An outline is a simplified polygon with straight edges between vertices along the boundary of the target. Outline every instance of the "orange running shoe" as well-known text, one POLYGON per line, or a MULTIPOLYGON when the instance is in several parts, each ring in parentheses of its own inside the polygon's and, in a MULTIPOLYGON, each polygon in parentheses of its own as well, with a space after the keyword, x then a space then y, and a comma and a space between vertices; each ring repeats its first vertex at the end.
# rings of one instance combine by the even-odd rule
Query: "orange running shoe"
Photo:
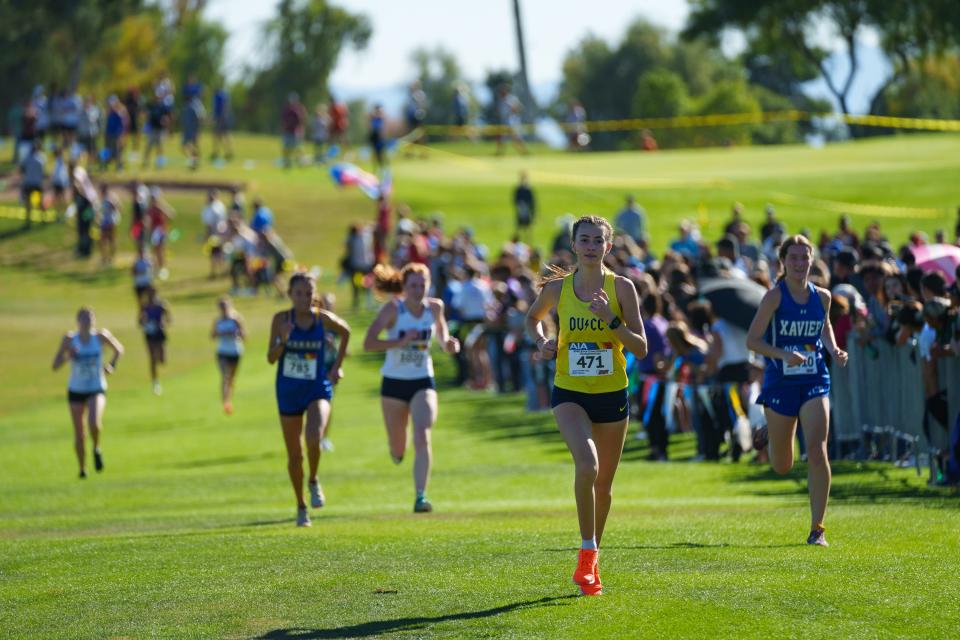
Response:
POLYGON ((593 567, 594 571, 595 582, 591 585, 580 585, 580 591, 581 595, 590 596, 597 596, 602 595, 602 587, 598 564, 598 554, 595 558, 593 567))
POLYGON ((232 402, 228 401, 223 404, 223 408, 225 413, 227 416, 231 416, 233 414, 234 410, 232 402))
POLYGON ((588 585, 592 585, 597 581, 595 573, 597 565, 598 550, 594 549, 581 549, 579 552, 577 567, 572 577, 574 583, 580 586, 588 585))

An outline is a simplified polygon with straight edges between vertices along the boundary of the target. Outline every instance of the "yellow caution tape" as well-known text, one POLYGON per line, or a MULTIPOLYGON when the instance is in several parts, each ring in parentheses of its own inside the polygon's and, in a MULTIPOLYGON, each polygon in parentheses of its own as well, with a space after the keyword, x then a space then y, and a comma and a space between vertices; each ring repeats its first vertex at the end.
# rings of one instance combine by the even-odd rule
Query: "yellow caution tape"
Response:
MULTIPOLYGON (((960 120, 949 120, 868 115, 839 114, 828 112, 809 112, 794 110, 706 115, 588 121, 581 123, 557 123, 566 131, 578 131, 582 129, 587 132, 624 131, 651 129, 684 128, 808 121, 818 118, 835 118, 852 125, 869 126, 908 130, 947 131, 960 131, 960 120)), ((514 126, 489 124, 457 126, 451 125, 427 125, 422 128, 429 133, 440 133, 464 135, 508 135, 517 130, 527 133, 533 132, 535 125, 527 124, 514 126)))
MULTIPOLYGON (((24 207, 4 206, 0 206, 0 218, 19 220, 26 220, 26 210, 24 207)), ((54 222, 57 218, 57 212, 53 210, 48 210, 34 209, 31 213, 31 220, 41 222, 54 222)))

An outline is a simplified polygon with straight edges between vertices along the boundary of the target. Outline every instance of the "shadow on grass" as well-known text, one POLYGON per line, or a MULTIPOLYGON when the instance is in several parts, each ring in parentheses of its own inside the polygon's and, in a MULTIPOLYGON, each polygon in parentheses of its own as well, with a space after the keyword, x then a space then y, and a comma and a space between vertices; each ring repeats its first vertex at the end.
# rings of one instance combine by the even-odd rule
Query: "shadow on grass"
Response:
POLYGON ((236 526, 245 527, 253 527, 270 526, 274 525, 292 523, 296 521, 296 517, 287 517, 278 519, 253 521, 244 523, 236 526))
MULTIPOLYGON (((657 545, 619 545, 603 546, 604 551, 615 550, 672 550, 728 548, 737 549, 784 548, 806 546, 802 543, 770 544, 742 544, 720 543, 703 543, 683 541, 657 545)), ((554 548, 544 549, 545 552, 554 553, 571 553, 577 550, 576 546, 566 548, 554 548)))
POLYGON ((95 254, 88 258, 77 258, 70 248, 58 247, 14 255, 3 261, 3 266, 22 271, 27 271, 39 275, 48 281, 55 282, 64 281, 81 285, 111 286, 127 281, 130 276, 126 269, 114 266, 96 268, 87 266, 96 261, 99 265, 99 259, 95 254))
POLYGON ((289 628, 272 630, 257 638, 261 640, 302 640, 348 638, 361 638, 390 633, 413 632, 423 630, 432 625, 449 621, 468 620, 488 618, 515 611, 540 606, 557 606, 563 601, 578 597, 572 595, 547 597, 535 600, 523 601, 477 611, 470 611, 431 617, 412 617, 389 620, 379 620, 328 629, 289 628))
MULTIPOLYGON (((892 469, 882 463, 861 463, 846 461, 832 461, 831 465, 833 478, 830 494, 830 501, 852 504, 875 504, 902 501, 917 501, 930 506, 955 508, 960 506, 960 493, 945 488, 928 486, 915 477, 892 477, 892 469)), ((754 468, 734 480, 747 483, 780 480, 776 488, 764 488, 753 491, 755 495, 772 497, 807 494, 806 463, 798 463, 791 471, 783 476, 777 474, 770 467, 754 468)))
POLYGON ((32 230, 32 227, 25 227, 21 225, 13 228, 0 231, 0 241, 11 238, 28 233, 32 230))
MULTIPOLYGON (((482 392, 463 391, 454 387, 448 390, 442 389, 447 406, 456 405, 457 410, 471 419, 453 421, 474 433, 479 432, 496 441, 507 441, 529 438, 556 445, 563 451, 566 447, 550 411, 532 413, 524 411, 525 395, 518 393, 492 395, 482 392)), ((696 454, 696 441, 693 433, 672 434, 670 441, 670 451, 671 461, 680 462, 692 459, 696 454)), ((638 421, 632 419, 621 461, 630 462, 643 460, 651 451, 647 440, 635 440, 634 435, 640 427, 638 421)))
POLYGON ((170 466, 183 469, 202 468, 251 462, 253 461, 278 457, 279 455, 272 452, 264 452, 258 454, 227 456, 213 458, 194 460, 179 463, 170 466))

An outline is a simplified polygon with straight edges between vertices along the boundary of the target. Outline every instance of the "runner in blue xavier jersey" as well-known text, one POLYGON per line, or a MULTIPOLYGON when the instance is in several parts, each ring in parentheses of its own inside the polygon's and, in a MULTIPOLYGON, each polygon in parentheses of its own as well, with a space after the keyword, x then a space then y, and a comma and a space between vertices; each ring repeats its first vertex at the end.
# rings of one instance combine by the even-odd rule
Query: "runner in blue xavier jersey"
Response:
POLYGON ((297 501, 297 526, 310 526, 303 490, 303 454, 301 435, 305 438, 309 467, 309 487, 312 508, 321 508, 326 502, 317 477, 323 432, 329 419, 333 387, 343 375, 341 367, 346 352, 350 334, 349 326, 333 313, 317 308, 315 282, 311 274, 297 273, 291 278, 288 293, 294 308, 276 314, 273 319, 267 357, 270 365, 279 362, 276 379, 276 393, 282 429, 288 456, 288 471, 297 501), (341 339, 337 356, 329 370, 324 365, 325 336, 328 331, 336 333, 341 339))
MULTIPOLYGON (((769 455, 773 469, 783 475, 792 468, 794 460, 793 446, 798 417, 808 446, 808 481, 811 510, 811 531, 806 543, 827 546, 823 524, 831 482, 831 471, 827 453, 830 378, 824 356, 825 349, 839 366, 845 366, 848 354, 837 347, 829 319, 830 291, 813 286, 808 279, 813 256, 813 246, 805 237, 798 235, 785 239, 779 251, 782 273, 775 286, 765 294, 748 333, 746 347, 766 357, 766 365, 762 390, 757 402, 764 406, 767 423, 766 435, 769 439, 769 455)), ((761 434, 758 444, 762 448, 764 438, 761 434)))

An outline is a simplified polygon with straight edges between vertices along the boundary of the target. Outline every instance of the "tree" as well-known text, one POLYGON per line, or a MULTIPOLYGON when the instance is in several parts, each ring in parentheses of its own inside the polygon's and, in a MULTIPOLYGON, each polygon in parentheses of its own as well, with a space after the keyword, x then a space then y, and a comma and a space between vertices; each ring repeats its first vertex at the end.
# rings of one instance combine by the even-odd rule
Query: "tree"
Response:
MULTIPOLYGON (((909 60, 926 52, 941 51, 960 42, 960 4, 952 0, 929 0, 914 2, 890 2, 886 0, 695 0, 684 34, 687 38, 705 36, 717 39, 724 29, 739 29, 746 37, 750 47, 762 51, 777 48, 779 63, 788 62, 790 70, 805 75, 804 64, 817 70, 845 115, 849 113, 848 99, 857 74, 861 71, 856 42, 867 28, 874 28, 881 34, 881 46, 893 62, 893 72, 871 101, 871 113, 886 87, 894 83, 909 66, 909 60), (827 24, 843 43, 849 67, 846 78, 836 78, 826 65, 829 52, 815 44, 817 27, 827 24)), ((853 127, 850 133, 857 135, 864 133, 853 127)))
MULTIPOLYGON (((728 113, 731 105, 736 105, 751 113, 760 113, 760 97, 746 79, 747 73, 741 60, 726 58, 716 42, 708 37, 679 40, 641 19, 630 25, 620 43, 612 46, 595 37, 587 37, 565 57, 559 101, 554 107, 554 114, 561 118, 568 102, 575 99, 582 102, 591 120, 602 120, 728 113)), ((745 124, 711 133, 692 129, 664 128, 655 131, 660 146, 671 147, 724 142, 746 144, 754 140, 796 140, 796 126, 787 126, 776 129, 765 128, 766 134, 754 136, 755 129, 766 125, 745 124)), ((633 145, 629 136, 619 132, 594 132, 592 148, 607 149, 633 145)), ((765 103, 775 104, 769 96, 763 95, 765 103)))
MULTIPOLYGON (((743 79, 738 81, 724 81, 717 84, 699 100, 694 112, 697 115, 748 114, 759 116, 762 112, 759 102, 743 79)), ((749 145, 752 141, 752 126, 738 125, 721 125, 696 128, 694 132, 694 142, 697 146, 738 145, 749 145)))
POLYGON ((142 7, 142 0, 31 0, 27 2, 12 0, 0 0, 0 75, 4 80, 4 89, 0 94, 0 107, 5 111, 13 102, 22 100, 27 97, 32 86, 39 84, 56 84, 73 90, 79 84, 87 57, 97 49, 105 32, 125 18, 140 11, 142 7))
POLYGON ((215 90, 223 81, 222 71, 224 54, 228 33, 221 24, 204 20, 198 13, 185 17, 175 31, 169 46, 168 62, 170 74, 177 86, 183 86, 193 75, 206 88, 215 90))
POLYGON ((490 98, 483 109, 483 119, 489 124, 499 124, 499 115, 497 111, 497 93, 499 88, 504 85, 513 88, 515 78, 513 73, 505 69, 488 71, 484 81, 484 85, 488 91, 490 98))
POLYGON ((924 59, 912 61, 896 82, 887 87, 879 103, 879 109, 883 114, 901 117, 955 119, 960 118, 960 55, 952 53, 939 56, 930 56, 924 59))
POLYGON ((449 124, 454 121, 453 98, 457 85, 463 82, 462 71, 453 53, 439 46, 434 49, 418 48, 411 53, 410 58, 415 70, 415 76, 427 98, 429 106, 425 120, 426 124, 449 124))
POLYGON ((89 55, 82 75, 80 88, 83 93, 102 97, 112 93, 118 94, 132 86, 139 87, 146 86, 168 67, 164 52, 163 17, 158 9, 127 17, 104 33, 100 47, 89 55))
POLYGON ((524 107, 524 121, 529 123, 536 119, 537 106, 530 89, 526 53, 525 40, 519 0, 512 0, 515 30, 518 53, 519 67, 516 75, 519 97, 524 107))
MULTIPOLYGON (((636 92, 638 79, 645 73, 658 67, 667 66, 671 57, 665 31, 644 20, 637 20, 629 26, 622 41, 614 48, 595 36, 588 36, 564 58, 562 79, 556 111, 564 111, 570 100, 580 100, 591 120, 603 120, 629 117, 636 92)), ((615 133, 596 132, 593 136, 592 147, 598 149, 615 148, 623 137, 615 133)))
POLYGON ((265 28, 263 46, 266 62, 260 70, 251 70, 253 78, 247 91, 247 102, 239 110, 238 118, 241 126, 258 131, 275 131, 278 127, 278 115, 280 107, 290 92, 298 92, 306 105, 329 97, 328 80, 344 47, 363 50, 373 31, 369 20, 364 14, 353 14, 324 0, 280 0, 277 15, 265 28))
MULTIPOLYGON (((679 75, 665 68, 658 68, 646 73, 639 79, 632 103, 631 115, 638 118, 670 118, 688 114, 691 108, 691 99, 688 93, 687 86, 679 75)), ((679 129, 662 129, 656 131, 656 137, 660 146, 667 148, 688 145, 690 140, 689 131, 679 129)))

